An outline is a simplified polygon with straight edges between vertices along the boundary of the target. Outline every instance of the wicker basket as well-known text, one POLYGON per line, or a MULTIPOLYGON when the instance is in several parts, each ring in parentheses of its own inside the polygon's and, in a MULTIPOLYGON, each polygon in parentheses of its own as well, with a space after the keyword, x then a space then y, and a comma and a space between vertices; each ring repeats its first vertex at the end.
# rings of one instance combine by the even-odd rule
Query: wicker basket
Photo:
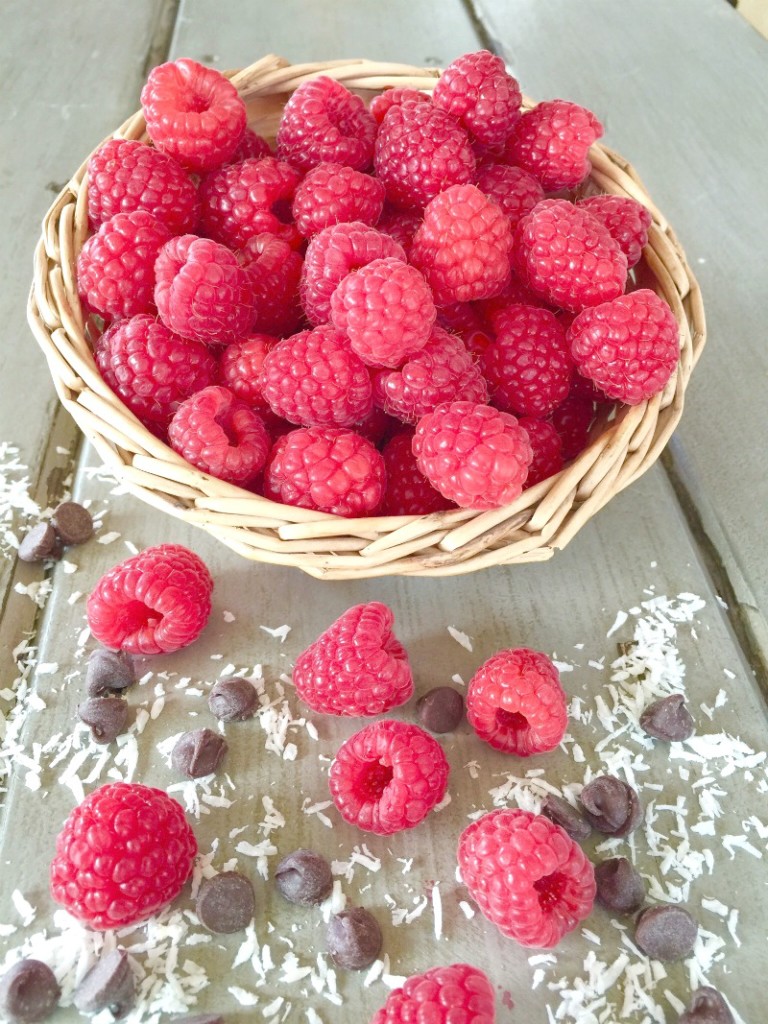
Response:
MULTIPOLYGON (((455 510, 423 516, 344 518, 274 503, 194 469, 149 432, 118 400, 97 371, 89 342, 92 331, 81 310, 75 278, 75 262, 88 232, 86 162, 79 168, 48 211, 34 260, 34 277, 27 317, 46 357, 60 399, 104 461, 136 496, 167 513, 200 526, 246 558, 297 567, 316 577, 334 579, 395 575, 443 576, 473 571, 487 566, 546 560, 566 545, 597 510, 654 464, 681 417, 686 386, 705 341, 705 318, 699 289, 670 226, 651 200, 630 164, 608 148, 596 144, 591 150, 593 190, 635 197, 654 214, 648 242, 638 272, 669 304, 679 324, 681 349, 678 369, 662 393, 636 407, 623 407, 615 418, 597 423, 590 446, 560 473, 524 491, 513 504, 489 511, 455 510)), ((294 65, 273 54, 230 76, 246 102, 251 127, 273 140, 285 98, 301 83, 321 74, 333 76, 367 99, 388 86, 410 86, 430 92, 440 74, 439 70, 353 60, 294 65)), ((144 119, 139 111, 114 133, 114 137, 146 140, 144 119)))

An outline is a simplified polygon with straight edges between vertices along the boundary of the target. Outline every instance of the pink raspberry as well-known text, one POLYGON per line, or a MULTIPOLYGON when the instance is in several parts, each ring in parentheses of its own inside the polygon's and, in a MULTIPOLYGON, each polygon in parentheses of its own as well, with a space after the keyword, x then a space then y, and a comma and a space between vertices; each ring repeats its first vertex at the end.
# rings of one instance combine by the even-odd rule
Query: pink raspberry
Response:
POLYGON ((551 948, 588 916, 592 909, 596 890, 593 868, 581 847, 560 827, 541 815, 518 809, 505 808, 493 811, 472 822, 461 834, 458 849, 458 863, 462 878, 481 911, 503 934, 524 946, 551 948))
POLYGON ((409 257, 413 238, 422 221, 422 212, 415 210, 404 210, 385 202, 383 210, 376 226, 379 231, 388 235, 401 245, 407 257, 409 257))
POLYGON ((286 242, 267 232, 251 238, 237 254, 238 258, 246 273, 251 290, 255 320, 252 328, 254 332, 270 334, 279 337, 286 337, 299 329, 303 321, 303 314, 299 294, 299 286, 303 265, 303 258, 286 242))
POLYGON ((232 253, 219 243, 192 235, 175 237, 162 248, 155 265, 155 300, 161 319, 172 330, 184 337, 203 342, 227 344, 249 333, 254 316, 248 278, 232 253))
POLYGON ((149 135, 156 148, 174 157, 183 167, 202 174, 229 159, 238 147, 246 127, 246 108, 234 86, 217 70, 205 67, 194 60, 183 58, 153 68, 141 92, 141 102, 149 135))
POLYGON ((439 743, 419 726, 395 720, 382 720, 368 725, 345 741, 339 749, 330 769, 329 782, 332 799, 343 818, 363 830, 380 835, 390 835, 419 824, 445 795, 449 772, 448 761, 439 743))
POLYGON ((247 125, 245 131, 237 148, 228 162, 231 163, 237 163, 249 159, 259 159, 273 156, 272 150, 268 142, 265 138, 254 131, 247 125))
POLYGON ((414 103, 431 103, 431 98, 428 94, 412 88, 389 88, 372 98, 370 103, 369 110, 376 123, 380 125, 389 109, 393 106, 414 103))
POLYGON ((432 95, 433 103, 458 120, 474 140, 491 147, 503 144, 520 118, 521 92, 517 81, 507 73, 503 59, 485 50, 461 55, 447 67, 436 84, 432 95))
POLYGON ((270 335, 258 333, 228 345, 221 354, 218 365, 219 381, 238 398, 261 416, 273 414, 263 394, 260 378, 266 354, 278 343, 278 339, 270 335))
POLYGON ((420 1021, 431 1024, 496 1024, 494 991, 488 978, 480 969, 462 963, 441 967, 436 967, 408 978, 403 986, 390 992, 383 1007, 374 1016, 370 1024, 413 1024, 420 1021))
POLYGON ((414 236, 410 257, 413 264, 422 272, 433 291, 436 303, 443 305, 491 297, 500 291, 510 272, 509 254, 512 238, 509 222, 497 203, 486 197, 476 186, 467 184, 449 187, 433 199, 425 209, 423 223, 414 236))
POLYGON ((394 436, 383 446, 382 453, 386 469, 387 487, 381 511, 381 515, 425 515, 455 507, 454 503, 450 501, 434 489, 418 467, 412 449, 413 431, 408 431, 394 436))
POLYGON ((306 238, 310 238, 325 228, 338 223, 354 221, 374 226, 382 213, 385 191, 382 183, 372 176, 336 163, 322 163, 310 170, 296 189, 292 205, 292 214, 298 231, 306 238))
POLYGON ((77 282, 81 300, 92 310, 110 320, 146 313, 153 309, 153 294, 155 283, 155 262, 161 249, 172 236, 167 227, 150 213, 140 210, 130 213, 118 213, 100 226, 96 234, 87 239, 77 259, 77 282))
POLYGON ((346 517, 366 516, 377 511, 384 494, 386 479, 383 458, 368 440, 350 430, 328 427, 312 427, 295 430, 279 438, 274 445, 264 473, 264 495, 274 501, 346 517))
POLYGON ((545 308, 545 303, 530 290, 515 274, 511 273, 501 291, 495 296, 489 299, 479 300, 474 307, 485 322, 486 326, 490 325, 494 332, 500 329, 503 324, 504 311, 510 306, 524 305, 545 308))
POLYGON ((522 280, 536 295, 553 304, 575 312, 621 295, 625 288, 627 276, 627 260, 619 245, 596 219, 566 200, 544 200, 520 221, 514 235, 513 250, 513 266, 522 280))
POLYGON ((436 195, 452 185, 468 183, 474 178, 475 160, 468 136, 452 117, 429 102, 392 106, 387 112, 379 128, 375 147, 374 164, 376 175, 385 185, 388 199, 396 205, 407 208, 423 209, 436 195))
POLYGON ((509 221, 510 226, 513 230, 521 218, 544 198, 544 192, 536 178, 529 174, 521 168, 493 162, 484 162, 478 168, 474 183, 480 191, 499 205, 509 221))
POLYGON ((406 702, 413 695, 413 678, 406 651, 393 633, 394 615, 386 605, 376 601, 351 607, 297 658, 292 676, 298 696, 316 712, 333 715, 370 717, 384 713, 406 702))
POLYGON ((533 455, 525 485, 526 489, 559 472, 563 466, 563 442, 553 424, 547 420, 528 417, 520 417, 519 422, 521 427, 525 429, 532 447, 533 455))
POLYGON ((601 222, 621 248, 627 258, 629 268, 635 267, 641 257, 643 248, 648 242, 648 231, 652 222, 652 215, 646 207, 632 198, 613 195, 597 195, 577 201, 577 207, 587 211, 594 217, 601 222))
POLYGON ((203 231, 210 238, 232 249, 242 248, 250 238, 265 233, 270 233, 296 247, 301 243, 301 236, 295 225, 284 221, 277 211, 288 208, 301 177, 294 168, 271 157, 265 157, 228 165, 215 170, 205 177, 200 185, 201 213, 200 225, 203 231))
POLYGON ((588 156, 589 147, 604 133, 602 125, 592 112, 574 103, 561 100, 541 102, 531 110, 523 113, 513 130, 506 147, 506 156, 509 162, 521 167, 537 178, 546 192, 576 187, 590 174, 591 166, 588 156))
POLYGON ((636 405, 661 391, 674 372, 680 353, 678 324, 669 306, 650 289, 641 289, 584 311, 577 316, 567 334, 573 356, 582 375, 591 380, 608 396, 630 405, 636 405))
POLYGON ((277 151, 281 159, 288 161, 301 170, 306 171, 319 164, 329 162, 338 163, 359 170, 366 170, 372 162, 376 124, 362 100, 337 81, 326 76, 321 76, 301 84, 288 100, 284 108, 277 134, 277 151))
POLYGON ((565 400, 551 415, 550 421, 561 438, 563 460, 569 461, 577 456, 587 446, 591 426, 594 419, 594 403, 589 399, 577 394, 571 394, 565 400))
POLYGON ((457 401, 441 405, 418 422, 413 442, 413 448, 419 468, 438 491, 461 507, 481 509, 494 508, 514 501, 522 491, 532 457, 532 449, 527 435, 512 415, 468 401, 457 401))
POLYGON ((369 414, 351 427, 354 431, 369 440, 375 447, 379 447, 385 439, 394 435, 403 426, 398 420, 390 416, 382 409, 374 405, 369 414))

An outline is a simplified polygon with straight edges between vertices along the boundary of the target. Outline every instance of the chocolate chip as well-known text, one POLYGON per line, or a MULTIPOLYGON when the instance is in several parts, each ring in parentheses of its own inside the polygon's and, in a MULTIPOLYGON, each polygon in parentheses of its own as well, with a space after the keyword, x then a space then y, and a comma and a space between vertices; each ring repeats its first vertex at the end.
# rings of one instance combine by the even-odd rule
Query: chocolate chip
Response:
POLYGON ((31 563, 40 562, 53 556, 57 538, 55 531, 49 523, 41 522, 30 529, 24 536, 20 542, 18 550, 18 557, 23 561, 31 563))
POLYGON ((715 989, 707 985, 698 989, 694 994, 688 1008, 679 1018, 679 1024, 734 1024, 734 1018, 722 995, 715 989))
POLYGON ((299 849, 284 858, 276 868, 275 877, 277 887, 286 900, 296 904, 310 905, 322 902, 330 893, 333 885, 331 867, 327 860, 315 852, 305 849, 299 849))
POLYGON ((91 653, 86 669, 85 684, 89 696, 95 697, 125 690, 136 683, 136 674, 134 662, 130 655, 122 651, 113 651, 103 648, 98 648, 91 653))
POLYGON ((224 1018, 218 1014, 200 1014, 198 1015, 186 1016, 182 1018, 173 1018, 173 1024, 224 1024, 224 1018))
POLYGON ((80 1012, 95 1014, 107 1008, 116 1019, 125 1016, 134 1005, 136 1000, 135 980, 126 952, 121 949, 115 949, 100 959, 83 978, 74 993, 73 1000, 75 1005, 80 1012))
POLYGON ((215 772, 222 758, 228 749, 225 741, 221 736, 206 728, 183 733, 172 750, 172 766, 179 772, 191 778, 200 778, 215 772))
POLYGON ((590 825, 580 813, 567 802, 564 798, 553 795, 548 795, 543 802, 542 814, 557 825, 561 826, 564 830, 574 841, 581 842, 587 839, 591 833, 592 829, 590 825))
POLYGON ((58 505, 53 513, 51 523, 64 545, 76 545, 81 544, 90 539, 94 531, 93 520, 88 510, 78 503, 71 501, 67 501, 58 505))
POLYGON ((595 866, 595 877, 597 888, 596 898, 599 903, 607 909, 619 913, 633 913, 641 907, 645 899, 645 887, 641 876, 625 857, 614 857, 601 862, 595 866))
POLYGON ((586 816, 592 827, 604 834, 615 836, 625 836, 638 827, 645 814, 634 789, 624 782, 612 776, 598 776, 584 788, 580 797, 586 816))
POLYGON ((255 687, 245 678, 232 678, 218 681, 211 690, 208 702, 209 708, 216 718, 224 722, 237 721, 243 721, 252 717, 255 711, 258 699, 255 687))
POLYGON ((0 1012, 14 1024, 32 1024, 48 1017, 56 1007, 62 991, 52 971, 46 964, 34 959, 24 959, 13 965, 0 980, 0 1012))
POLYGON ((681 741, 689 738, 695 733, 695 723, 685 704, 684 696, 680 694, 675 694, 656 701, 649 705, 642 713, 640 717, 640 726, 649 736, 668 741, 681 741))
POLYGON ((197 896, 196 911, 200 920, 211 932, 225 934, 236 932, 245 929, 254 917, 255 903, 253 887, 248 878, 236 871, 227 871, 202 882, 197 896))
POLYGON ((636 923, 635 940, 639 948, 649 957, 663 961, 677 961, 685 958, 692 952, 698 933, 698 925, 686 909, 676 905, 663 905, 648 908, 640 913, 636 923))
POLYGON ((355 907, 343 911, 331 917, 326 934, 328 951, 336 966, 351 970, 359 970, 369 966, 378 957, 383 941, 380 926, 371 913, 363 908, 355 907))
POLYGON ((79 718, 91 728, 93 739, 98 743, 107 744, 112 742, 125 731, 128 719, 128 703, 118 696, 90 698, 79 705, 77 711, 79 718))
POLYGON ((422 725, 432 732, 441 734, 454 731, 462 721, 464 714, 464 701, 462 696, 459 692, 448 686, 439 686, 430 690, 417 700, 416 707, 417 715, 422 725))

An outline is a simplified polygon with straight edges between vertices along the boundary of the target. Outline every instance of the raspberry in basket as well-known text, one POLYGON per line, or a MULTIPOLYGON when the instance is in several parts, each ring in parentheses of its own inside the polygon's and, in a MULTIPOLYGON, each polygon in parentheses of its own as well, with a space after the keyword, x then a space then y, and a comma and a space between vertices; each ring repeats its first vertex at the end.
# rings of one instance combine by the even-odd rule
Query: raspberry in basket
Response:
POLYGON ((509 220, 510 226, 514 229, 520 219, 544 198, 544 192, 537 180, 521 168, 489 161, 483 163, 478 167, 475 184, 482 193, 497 202, 509 220))
POLYGON ((455 507, 454 503, 450 501, 434 489, 418 467, 412 449, 412 431, 406 431, 391 438, 381 451, 385 462, 387 483, 385 496, 381 511, 382 515, 425 515, 455 507))
POLYGON ((192 871, 197 845, 193 831, 186 821, 182 807, 161 790, 142 785, 119 782, 104 785, 90 794, 68 817, 56 841, 56 852, 49 871, 52 897, 75 917, 97 930, 126 927, 142 921, 161 910, 178 896, 192 871))
POLYGON ((602 125, 592 112, 572 102, 559 100, 538 103, 532 110, 523 113, 513 130, 506 147, 506 156, 509 162, 524 169, 538 179, 545 191, 550 192, 579 185, 590 174, 591 166, 588 156, 589 147, 603 134, 602 125))
POLYGON ((433 968, 408 978, 402 987, 394 990, 389 994, 384 1005, 372 1018, 371 1024, 412 1024, 419 1021, 434 1024, 495 1024, 494 991, 488 978, 481 970, 467 964, 461 963, 433 968))
POLYGON ((273 417, 271 409, 263 395, 260 378, 264 360, 268 352, 278 343, 278 339, 268 334, 253 334, 241 341, 232 343, 225 348, 220 356, 218 368, 219 382, 227 388, 241 401, 250 407, 261 416, 273 417))
POLYGON ((382 213, 385 191, 382 183, 370 175, 336 163, 323 163, 310 170, 297 187, 292 205, 292 213, 297 230, 306 238, 310 238, 326 227, 339 223, 354 221, 374 226, 382 213))
POLYGON ((506 70, 503 59, 485 50, 461 55, 447 67, 435 85, 432 96, 435 106, 444 110, 459 121, 473 139, 488 147, 502 146, 520 117, 521 93, 518 83, 506 70))
POLYGON ((413 88, 401 88, 395 87, 386 89, 381 93, 373 97, 369 106, 370 112, 377 124, 380 125, 389 109, 393 106, 411 103, 431 103, 431 97, 425 93, 413 88))
POLYGON ((579 394, 571 393, 565 400, 551 415, 550 420, 561 438, 563 459, 567 461, 577 456, 586 446, 589 440, 590 429, 595 418, 595 407, 593 401, 579 394))
POLYGON ((299 285, 303 264, 302 256, 293 249, 289 243, 267 232, 251 238, 237 254, 239 260, 245 271, 250 286, 254 313, 253 331, 283 338, 297 331, 304 321, 299 294, 299 285))
POLYGON ((382 214, 376 226, 379 231, 388 235, 401 245, 406 255, 409 256, 414 234, 422 222, 421 211, 413 210, 404 210, 385 202, 382 214))
POLYGON ((580 846, 560 827, 542 816, 518 809, 503 809, 490 812, 470 824, 461 834, 458 850, 458 862, 462 879, 484 915, 506 936, 525 946, 551 948, 588 916, 592 909, 596 890, 593 867, 580 846))
POLYGON ((207 68, 188 57, 153 67, 141 92, 141 102, 149 136, 157 148, 173 157, 183 166, 198 173, 203 173, 230 159, 240 143, 246 127, 245 105, 232 84, 218 70, 207 68))
POLYGON ((88 624, 94 637, 106 647, 132 654, 148 655, 173 652, 190 644, 200 635, 210 615, 213 581, 203 561, 190 550, 178 544, 166 544, 148 548, 113 567, 102 576, 88 598, 86 608, 88 624))
POLYGON ((533 452, 533 458, 531 462, 525 484, 526 489, 559 472, 564 463, 563 454, 563 441, 552 423, 548 420, 529 417, 521 417, 518 424, 526 430, 533 452))
POLYGON ((406 702, 413 694, 413 678, 406 651, 393 633, 393 612, 384 604, 374 601, 351 607, 297 658, 292 676, 298 696, 315 711, 326 714, 369 717, 384 713, 406 702))
POLYGON ((648 240, 648 231, 652 222, 652 215, 644 205, 629 197, 613 195, 598 195, 579 200, 576 205, 586 210, 603 224, 625 253, 630 268, 636 265, 648 240))
POLYGON ((249 159, 258 159, 273 156, 272 150, 268 142, 265 138, 254 131, 247 126, 237 148, 227 162, 234 163, 249 159))
POLYGON ((369 725, 346 740, 338 750, 329 774, 329 783, 332 799, 344 819, 364 830, 380 835, 390 835, 419 824, 444 796, 448 781, 449 767, 445 754, 437 741, 419 726, 395 720, 382 720, 369 725))

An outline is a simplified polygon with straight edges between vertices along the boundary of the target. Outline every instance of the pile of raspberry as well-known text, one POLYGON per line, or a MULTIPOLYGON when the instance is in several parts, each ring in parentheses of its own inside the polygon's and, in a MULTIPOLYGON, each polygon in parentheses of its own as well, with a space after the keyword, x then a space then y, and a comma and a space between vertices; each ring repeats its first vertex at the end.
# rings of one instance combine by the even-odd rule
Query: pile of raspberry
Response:
POLYGON ((153 69, 141 95, 149 143, 112 138, 88 163, 88 210, 92 232, 77 259, 77 278, 82 303, 98 336, 94 358, 106 382, 142 423, 197 469, 275 501, 342 516, 419 515, 457 507, 488 509, 514 501, 524 490, 556 473, 586 446, 600 406, 640 403, 662 390, 677 367, 680 333, 669 306, 630 273, 647 240, 652 215, 633 198, 591 194, 589 148, 603 133, 596 115, 575 103, 553 99, 523 112, 519 85, 498 57, 484 50, 459 57, 443 72, 430 96, 412 89, 389 89, 366 103, 331 77, 321 76, 300 85, 285 104, 274 147, 247 126, 245 105, 227 77, 186 58, 153 69))

